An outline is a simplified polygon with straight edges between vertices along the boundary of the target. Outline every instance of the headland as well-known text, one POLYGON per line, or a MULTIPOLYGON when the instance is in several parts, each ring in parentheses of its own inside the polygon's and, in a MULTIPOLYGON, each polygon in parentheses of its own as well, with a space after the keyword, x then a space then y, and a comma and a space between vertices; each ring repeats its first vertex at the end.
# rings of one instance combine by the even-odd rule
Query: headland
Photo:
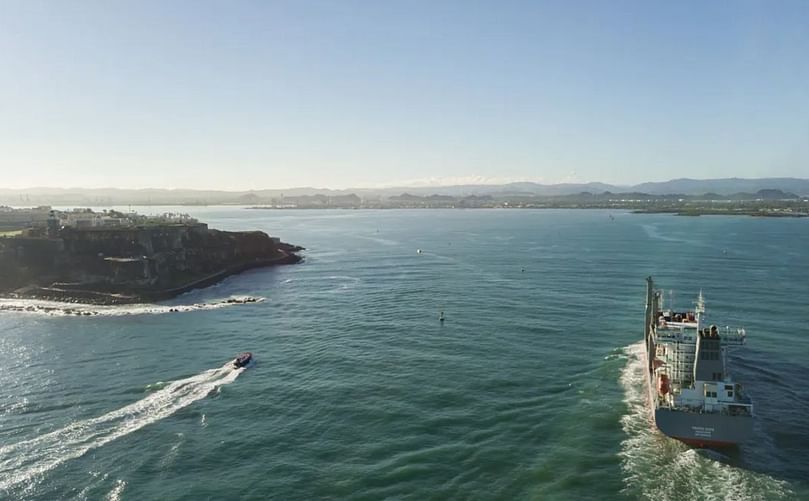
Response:
POLYGON ((168 299, 192 289, 209 286, 229 276, 254 268, 300 262, 302 247, 285 243, 260 231, 222 231, 208 228, 207 224, 182 214, 166 214, 156 217, 112 211, 94 212, 88 209, 57 211, 48 209, 48 216, 43 225, 41 220, 0 238, 0 294, 7 296, 102 304, 119 304, 149 302, 168 299))

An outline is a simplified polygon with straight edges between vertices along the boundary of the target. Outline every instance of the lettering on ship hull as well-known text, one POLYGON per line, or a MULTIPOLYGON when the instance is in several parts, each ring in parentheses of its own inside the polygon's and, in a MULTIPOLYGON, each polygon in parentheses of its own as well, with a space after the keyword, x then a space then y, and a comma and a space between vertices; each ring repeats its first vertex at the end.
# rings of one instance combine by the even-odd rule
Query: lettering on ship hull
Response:
POLYGON ((711 438, 715 429, 711 427, 695 426, 691 426, 692 430, 695 437, 704 438, 711 438))

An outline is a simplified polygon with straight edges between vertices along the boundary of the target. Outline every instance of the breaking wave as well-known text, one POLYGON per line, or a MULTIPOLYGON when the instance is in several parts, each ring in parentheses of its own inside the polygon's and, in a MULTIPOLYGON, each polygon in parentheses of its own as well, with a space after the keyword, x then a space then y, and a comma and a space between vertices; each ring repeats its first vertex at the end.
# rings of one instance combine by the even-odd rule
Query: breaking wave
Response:
POLYGON ((13 312, 52 316, 115 316, 177 313, 216 309, 236 305, 263 302, 266 298, 245 296, 232 296, 227 298, 201 303, 182 305, 139 304, 121 305, 99 305, 31 299, 0 298, 0 312, 13 312))
POLYGON ((627 363, 620 376, 620 383, 624 389, 627 412, 621 419, 621 425, 627 437, 622 441, 620 455, 624 476, 624 493, 639 497, 664 501, 686 499, 725 500, 755 500, 788 499, 793 495, 786 482, 775 479, 765 474, 754 472, 722 462, 726 457, 714 451, 692 448, 678 441, 666 437, 655 428, 649 409, 642 361, 643 341, 625 348, 627 363))
MULTIPOLYGON (((161 389, 136 402, 98 417, 74 422, 63 428, 32 439, 0 447, 0 493, 33 481, 65 462, 79 457, 90 451, 167 417, 236 379, 245 368, 235 368, 229 363, 219 368, 208 370, 197 375, 171 382, 161 389)), ((118 489, 123 490, 124 483, 118 489)))

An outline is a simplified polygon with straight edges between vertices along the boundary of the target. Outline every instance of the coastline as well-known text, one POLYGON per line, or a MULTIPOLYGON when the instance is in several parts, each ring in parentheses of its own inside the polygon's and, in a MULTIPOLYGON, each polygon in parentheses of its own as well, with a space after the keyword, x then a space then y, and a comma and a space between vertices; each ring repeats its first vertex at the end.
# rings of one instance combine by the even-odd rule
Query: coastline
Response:
POLYGON ((168 300, 195 289, 205 288, 220 282, 225 279, 252 269, 289 264, 296 264, 302 261, 302 257, 296 254, 284 252, 284 256, 268 259, 259 259, 230 266, 207 276, 199 278, 175 287, 154 290, 120 287, 117 292, 88 289, 66 289, 55 287, 46 287, 34 285, 27 286, 12 292, 0 293, 0 298, 47 300, 68 303, 77 303, 99 305, 117 305, 150 303, 168 300))
POLYGON ((760 210, 740 210, 694 209, 660 208, 638 209, 631 205, 597 205, 587 206, 558 204, 560 205, 502 205, 480 206, 425 206, 403 207, 392 206, 374 207, 266 207, 259 206, 243 207, 247 210, 269 210, 288 211, 293 210, 310 211, 333 210, 359 211, 378 210, 488 210, 498 209, 513 210, 604 210, 627 211, 633 214, 670 214, 678 216, 690 216, 694 217, 704 215, 761 217, 768 218, 804 218, 809 217, 809 212, 790 212, 782 211, 776 208, 760 210))
POLYGON ((255 268, 298 263, 303 259, 297 252, 306 249, 282 241, 261 231, 227 231, 215 230, 186 215, 171 217, 150 217, 110 212, 96 213, 90 210, 65 213, 52 212, 45 227, 33 225, 14 237, 0 238, 0 297, 49 300, 70 303, 78 302, 101 305, 132 304, 166 300, 193 289, 207 287, 228 277, 255 268), (82 217, 86 225, 71 224, 71 218, 82 217))
POLYGON ((809 213, 797 212, 790 212, 767 210, 763 211, 749 210, 741 210, 735 211, 711 209, 689 209, 685 210, 679 209, 640 209, 631 211, 634 214, 672 214, 677 216, 690 217, 696 217, 706 215, 733 216, 744 216, 770 218, 802 218, 809 217, 809 213))

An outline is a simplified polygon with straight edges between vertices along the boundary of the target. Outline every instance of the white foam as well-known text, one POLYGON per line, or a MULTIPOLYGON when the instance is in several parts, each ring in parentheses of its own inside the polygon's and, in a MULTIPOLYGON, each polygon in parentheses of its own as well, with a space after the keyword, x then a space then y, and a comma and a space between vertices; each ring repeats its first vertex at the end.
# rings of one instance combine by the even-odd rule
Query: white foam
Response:
POLYGON ((332 275, 319 279, 328 282, 333 282, 337 284, 334 288, 331 288, 321 291, 331 293, 336 292, 340 292, 354 289, 362 280, 356 277, 341 275, 332 275))
POLYGON ((23 410, 28 406, 29 402, 28 397, 22 397, 21 399, 17 400, 6 406, 0 411, 0 415, 7 414, 13 414, 23 410))
POLYGON ((181 432, 177 434, 178 441, 173 444, 171 448, 159 462, 160 468, 163 469, 167 468, 174 463, 178 455, 180 447, 184 442, 184 436, 181 432))
POLYGON ((663 501, 686 499, 729 500, 763 500, 789 498, 792 494, 786 482, 775 479, 765 474, 750 471, 717 461, 715 455, 703 454, 678 441, 666 437, 655 428, 648 403, 644 369, 642 359, 643 341, 626 347, 627 363, 620 376, 620 382, 624 389, 627 412, 621 419, 622 428, 628 437, 621 443, 620 455, 624 472, 625 494, 663 501))
POLYGON ((182 305, 139 304, 121 305, 98 305, 79 303, 69 303, 56 301, 29 299, 0 298, 0 312, 11 312, 51 316, 118 316, 175 313, 217 309, 229 306, 262 302, 266 299, 261 297, 235 296, 214 300, 208 302, 182 305))
POLYGON ((74 422, 63 428, 29 440, 0 447, 0 493, 23 484, 34 481, 50 470, 69 460, 77 458, 88 452, 164 418, 202 398, 223 385, 233 382, 244 369, 235 368, 229 363, 219 368, 210 370, 191 377, 171 382, 161 389, 136 402, 98 417, 74 422))
POLYGON ((119 501, 121 498, 121 494, 125 488, 127 484, 125 481, 118 479, 115 484, 115 485, 111 491, 107 494, 106 501, 119 501))

